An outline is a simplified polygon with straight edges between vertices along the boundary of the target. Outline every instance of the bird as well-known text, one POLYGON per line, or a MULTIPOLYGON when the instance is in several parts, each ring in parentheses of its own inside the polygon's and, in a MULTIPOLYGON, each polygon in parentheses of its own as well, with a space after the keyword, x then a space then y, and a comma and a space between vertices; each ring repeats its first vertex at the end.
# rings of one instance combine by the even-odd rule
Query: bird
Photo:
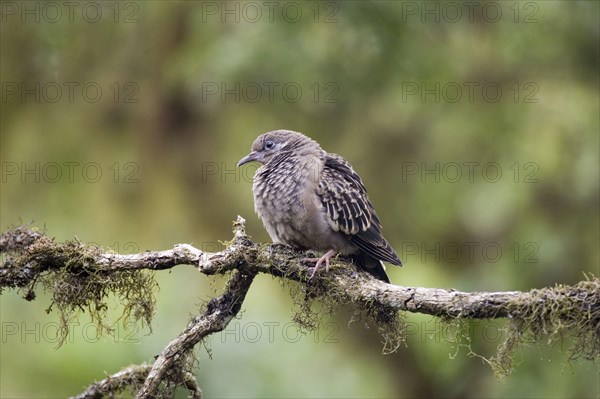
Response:
POLYGON ((321 257, 302 259, 306 263, 315 263, 310 280, 324 263, 328 271, 330 259, 336 255, 350 258, 357 268, 367 272, 377 279, 390 283, 382 261, 402 267, 402 262, 394 250, 382 235, 382 226, 360 177, 346 160, 337 154, 325 152, 315 140, 299 132, 288 130, 274 130, 259 135, 252 144, 250 153, 237 162, 239 167, 250 162, 257 162, 262 165, 256 170, 253 180, 253 191, 255 210, 274 244, 283 244, 300 250, 324 253, 321 257))

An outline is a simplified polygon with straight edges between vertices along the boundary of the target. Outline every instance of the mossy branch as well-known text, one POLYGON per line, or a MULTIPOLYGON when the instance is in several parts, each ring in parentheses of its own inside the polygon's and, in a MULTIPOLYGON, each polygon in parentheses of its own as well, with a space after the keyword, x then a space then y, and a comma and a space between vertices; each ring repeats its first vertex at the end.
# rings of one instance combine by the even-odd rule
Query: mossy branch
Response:
MULTIPOLYGON (((178 244, 171 250, 124 255, 104 251, 100 248, 75 241, 57 243, 42 232, 22 227, 5 232, 0 237, 0 253, 5 254, 0 270, 0 288, 19 288, 27 300, 35 299, 35 288, 40 284, 53 295, 52 305, 57 305, 64 326, 77 310, 88 308, 102 331, 110 332, 110 327, 104 323, 105 299, 110 292, 116 294, 125 306, 123 320, 133 318, 150 324, 154 309, 153 293, 156 285, 150 271, 168 269, 181 264, 195 265, 200 272, 208 275, 233 273, 223 294, 209 302, 206 311, 194 319, 182 333, 167 346, 149 369, 136 398, 153 397, 168 392, 178 385, 186 386, 195 397, 200 394, 191 374, 191 349, 206 336, 223 329, 238 312, 256 274, 263 273, 299 283, 304 297, 300 302, 301 311, 294 319, 304 327, 313 328, 318 324, 309 304, 317 300, 331 307, 349 303, 365 313, 378 328, 386 340, 384 351, 394 351, 403 341, 401 312, 423 313, 450 320, 508 318, 507 339, 490 363, 501 376, 511 371, 511 354, 528 335, 538 341, 545 335, 550 343, 554 338, 570 335, 576 338, 570 356, 598 360, 600 352, 600 280, 593 275, 573 286, 557 286, 523 292, 462 292, 450 289, 404 287, 387 284, 355 269, 341 259, 336 260, 330 270, 311 280, 312 269, 300 261, 306 254, 284 246, 256 244, 246 235, 243 218, 239 217, 234 224, 234 239, 220 252, 205 252, 186 244, 178 244)), ((131 381, 135 378, 125 371, 108 378, 113 384, 116 378, 131 381)), ((111 385, 100 382, 91 386, 87 391, 111 385)), ((65 326, 63 340, 68 330, 65 326)))
POLYGON ((112 375, 108 376, 102 380, 92 384, 83 392, 72 399, 93 399, 105 397, 110 397, 110 395, 126 389, 130 387, 134 388, 142 385, 146 379, 152 366, 145 364, 133 365, 127 367, 112 375))
POLYGON ((228 282, 224 293, 218 297, 210 300, 203 314, 196 317, 180 335, 168 344, 155 361, 142 387, 136 395, 137 399, 156 397, 159 391, 164 397, 165 387, 160 386, 166 382, 174 382, 173 388, 186 382, 177 380, 181 375, 187 372, 188 364, 192 358, 191 353, 196 344, 200 343, 202 339, 211 334, 225 329, 229 323, 241 309, 242 304, 256 274, 237 271, 228 282))

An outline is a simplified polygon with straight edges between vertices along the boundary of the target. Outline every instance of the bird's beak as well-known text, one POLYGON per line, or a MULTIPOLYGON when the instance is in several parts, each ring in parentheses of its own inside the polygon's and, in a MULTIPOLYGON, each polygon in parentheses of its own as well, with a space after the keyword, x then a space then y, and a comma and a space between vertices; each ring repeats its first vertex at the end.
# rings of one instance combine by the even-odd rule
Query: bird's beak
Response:
POLYGON ((252 152, 240 160, 237 165, 239 167, 247 163, 254 161, 258 161, 260 162, 261 157, 259 153, 256 151, 252 151, 252 152))

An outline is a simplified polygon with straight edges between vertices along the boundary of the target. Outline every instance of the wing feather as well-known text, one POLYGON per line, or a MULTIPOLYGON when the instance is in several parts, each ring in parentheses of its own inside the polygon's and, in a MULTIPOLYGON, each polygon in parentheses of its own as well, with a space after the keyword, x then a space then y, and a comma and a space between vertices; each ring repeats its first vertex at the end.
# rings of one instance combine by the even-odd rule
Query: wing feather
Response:
POLYGON ((327 154, 324 167, 317 191, 328 218, 328 222, 334 231, 340 231, 348 236, 349 241, 355 245, 363 252, 376 259, 397 265, 401 265, 401 261, 393 249, 382 235, 382 229, 380 221, 376 214, 373 206, 369 200, 366 189, 360 178, 346 160, 335 154, 327 154))

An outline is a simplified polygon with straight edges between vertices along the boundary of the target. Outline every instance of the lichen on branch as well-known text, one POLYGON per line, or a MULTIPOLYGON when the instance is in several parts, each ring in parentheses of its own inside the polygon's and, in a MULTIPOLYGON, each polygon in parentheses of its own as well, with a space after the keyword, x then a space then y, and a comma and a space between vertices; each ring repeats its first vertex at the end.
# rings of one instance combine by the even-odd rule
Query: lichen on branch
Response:
POLYGON ((50 293, 52 298, 46 312, 57 310, 59 314, 59 334, 57 346, 61 346, 67 337, 70 323, 74 321, 80 311, 87 311, 95 324, 98 335, 112 334, 114 330, 113 324, 107 321, 108 302, 110 295, 115 296, 123 308, 122 313, 116 322, 140 322, 151 329, 151 321, 155 311, 154 291, 158 288, 151 271, 140 270, 123 270, 113 272, 97 266, 99 259, 106 255, 100 247, 82 243, 76 240, 57 243, 40 231, 19 227, 3 234, 0 238, 0 253, 5 254, 6 258, 0 268, 0 290, 7 288, 17 288, 23 292, 25 300, 35 300, 36 290, 41 286, 43 290, 50 293))
POLYGON ((84 244, 76 240, 57 243, 43 232, 19 226, 0 235, 0 290, 10 288, 21 290, 27 300, 34 300, 39 286, 52 294, 52 301, 48 309, 57 308, 63 326, 62 339, 66 338, 68 323, 81 310, 87 310, 97 324, 99 332, 111 332, 112 327, 106 321, 107 298, 114 294, 123 306, 122 321, 133 320, 150 325, 155 306, 154 293, 157 287, 152 273, 184 264, 193 265, 203 274, 232 274, 224 294, 208 302, 204 312, 191 321, 187 328, 164 349, 149 371, 136 397, 155 397, 178 386, 187 386, 193 396, 199 395, 190 376, 190 350, 206 336, 224 328, 237 315, 256 274, 263 273, 273 276, 291 287, 290 292, 299 309, 293 319, 305 330, 316 329, 323 314, 333 312, 342 305, 352 305, 357 313, 376 326, 384 339, 384 352, 394 352, 404 341, 402 317, 404 312, 428 314, 443 319, 446 325, 459 324, 467 320, 507 318, 506 339, 498 348, 498 353, 487 361, 498 376, 505 376, 513 369, 512 355, 524 342, 553 343, 566 337, 571 337, 569 360, 581 358, 597 362, 600 357, 600 279, 591 275, 573 286, 561 285, 528 291, 488 292, 463 292, 447 289, 395 286, 385 283, 357 270, 343 259, 334 259, 331 269, 311 279, 312 269, 300 262, 307 254, 285 246, 256 244, 245 234, 245 220, 239 216, 233 227, 234 238, 219 252, 204 252, 187 244, 176 244, 173 249, 125 255, 104 251, 100 247, 84 244), (321 305, 319 311, 314 311, 314 303, 321 305))

